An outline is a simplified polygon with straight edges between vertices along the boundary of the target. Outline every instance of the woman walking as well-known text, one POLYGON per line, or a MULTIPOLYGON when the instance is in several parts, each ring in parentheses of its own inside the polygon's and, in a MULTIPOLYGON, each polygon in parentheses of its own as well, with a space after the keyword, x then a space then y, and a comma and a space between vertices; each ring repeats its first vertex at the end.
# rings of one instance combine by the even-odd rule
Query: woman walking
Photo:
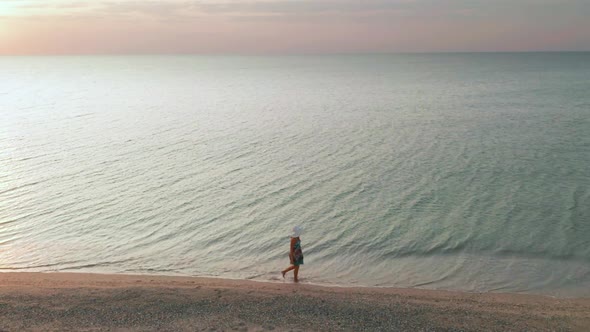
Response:
POLYGON ((300 237, 302 230, 299 226, 295 226, 292 233, 290 237, 290 248, 289 255, 291 266, 282 271, 283 279, 286 273, 294 269, 294 281, 298 283, 298 273, 300 265, 304 265, 303 259, 303 255, 301 247, 301 242, 300 237))

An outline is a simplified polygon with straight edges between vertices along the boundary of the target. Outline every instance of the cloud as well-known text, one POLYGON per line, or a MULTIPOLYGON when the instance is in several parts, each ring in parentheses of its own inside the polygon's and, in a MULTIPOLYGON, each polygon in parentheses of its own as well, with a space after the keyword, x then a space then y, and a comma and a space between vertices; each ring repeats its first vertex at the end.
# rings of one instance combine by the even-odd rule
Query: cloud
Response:
POLYGON ((22 0, 7 0, 14 2, 20 2, 25 3, 18 5, 18 9, 72 9, 87 8, 91 7, 91 4, 87 2, 64 2, 66 3, 58 2, 43 2, 45 3, 30 2, 22 0))
POLYGON ((103 12, 123 14, 141 14, 153 16, 163 16, 180 13, 182 12, 193 11, 195 6, 191 2, 181 1, 171 1, 167 2, 159 1, 119 1, 115 2, 109 1, 100 3, 100 10, 103 12))
POLYGON ((268 0, 246 1, 227 1, 208 2, 196 1, 192 3, 201 11, 212 13, 251 14, 331 14, 345 13, 350 14, 358 14, 376 12, 411 12, 418 15, 424 12, 435 11, 441 13, 450 13, 465 12, 485 14, 502 12, 507 13, 513 11, 525 15, 531 11, 554 9, 571 10, 584 10, 587 14, 590 10, 590 6, 586 0, 268 0))
POLYGON ((400 9, 406 3, 412 2, 409 1, 363 0, 365 1, 342 0, 338 1, 332 0, 319 0, 315 1, 309 0, 279 0, 275 1, 254 1, 232 2, 198 3, 199 9, 206 12, 219 13, 233 13, 256 14, 272 13, 273 14, 297 14, 322 13, 363 12, 379 10, 395 10, 400 9))
POLYGON ((518 16, 525 18, 529 16, 549 16, 553 14, 582 16, 590 14, 590 6, 586 0, 220 0, 216 1, 182 0, 103 0, 70 1, 12 0, 0 0, 4 2, 19 3, 19 9, 38 11, 52 9, 54 14, 86 12, 108 15, 139 15, 155 17, 182 17, 204 15, 213 15, 223 17, 231 17, 240 16, 244 17, 285 16, 292 18, 323 15, 328 16, 349 16, 359 15, 428 17, 435 15, 453 17, 469 16, 479 17, 518 16))

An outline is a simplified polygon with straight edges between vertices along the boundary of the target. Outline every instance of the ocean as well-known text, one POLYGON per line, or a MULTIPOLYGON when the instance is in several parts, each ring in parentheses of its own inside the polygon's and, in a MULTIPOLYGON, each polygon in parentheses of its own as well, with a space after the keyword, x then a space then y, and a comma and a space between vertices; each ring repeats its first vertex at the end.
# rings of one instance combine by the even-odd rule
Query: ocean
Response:
POLYGON ((288 266, 289 231, 296 225, 303 226, 302 245, 306 263, 299 272, 302 283, 345 286, 406 287, 483 292, 521 292, 563 297, 590 296, 590 53, 482 53, 478 54, 430 54, 287 56, 124 56, 0 57, 0 271, 85 272, 201 276, 283 282, 280 271, 288 266))

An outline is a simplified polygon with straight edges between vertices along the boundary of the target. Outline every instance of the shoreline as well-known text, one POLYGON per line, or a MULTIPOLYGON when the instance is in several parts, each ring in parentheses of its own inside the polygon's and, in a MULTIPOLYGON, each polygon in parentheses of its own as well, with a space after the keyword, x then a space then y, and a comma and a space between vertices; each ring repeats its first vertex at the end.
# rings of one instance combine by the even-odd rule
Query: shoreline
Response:
MULTIPOLYGON (((52 271, 25 271, 7 270, 8 272, 0 271, 0 288, 3 282, 2 275, 34 275, 38 274, 45 275, 76 276, 85 276, 92 279, 93 275, 105 280, 113 278, 123 281, 127 278, 137 277, 141 279, 161 279, 165 281, 177 281, 187 280, 192 281, 199 280, 203 281, 238 282, 276 285, 295 284, 288 276, 284 280, 279 276, 275 278, 268 279, 244 278, 233 278, 225 276, 197 276, 178 274, 161 274, 114 272, 74 272, 52 271)), ((590 295, 576 296, 563 295, 565 296, 554 295, 549 292, 503 291, 474 291, 458 289, 434 288, 383 286, 348 284, 339 284, 327 282, 313 282, 303 277, 298 285, 302 285, 334 290, 339 289, 362 290, 372 290, 380 292, 385 290, 400 291, 437 292, 453 294, 476 295, 487 295, 524 296, 539 297, 560 300, 590 300, 590 295)))
POLYGON ((8 272, 0 274, 0 330, 109 330, 116 329, 139 330, 179 330, 254 331, 277 330, 461 330, 468 331, 491 330, 545 330, 586 331, 590 326, 590 298, 554 298, 541 295, 500 293, 471 293, 437 290, 390 288, 323 286, 302 283, 257 281, 177 276, 77 273, 8 272))

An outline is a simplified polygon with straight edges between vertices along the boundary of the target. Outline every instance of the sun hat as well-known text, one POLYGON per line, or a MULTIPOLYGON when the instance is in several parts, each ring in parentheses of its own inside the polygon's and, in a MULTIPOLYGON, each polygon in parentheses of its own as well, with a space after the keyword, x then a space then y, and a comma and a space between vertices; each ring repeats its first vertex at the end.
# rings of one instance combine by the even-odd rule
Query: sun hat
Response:
POLYGON ((295 238, 300 236, 302 232, 302 228, 299 226, 295 226, 294 228, 293 226, 292 232, 290 236, 290 237, 295 238))

